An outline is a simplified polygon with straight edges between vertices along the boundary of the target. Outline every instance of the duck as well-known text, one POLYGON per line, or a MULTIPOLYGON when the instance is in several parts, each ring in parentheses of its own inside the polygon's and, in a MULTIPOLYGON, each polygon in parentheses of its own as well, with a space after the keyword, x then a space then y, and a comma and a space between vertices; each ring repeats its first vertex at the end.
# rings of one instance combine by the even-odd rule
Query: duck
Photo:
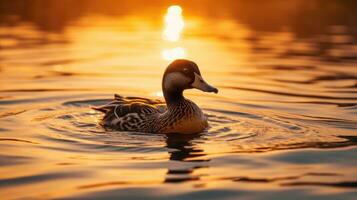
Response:
POLYGON ((203 132, 208 126, 207 117, 197 105, 192 101, 184 97, 183 92, 186 90, 195 88, 204 92, 209 92, 218 93, 218 89, 212 86, 205 81, 202 76, 198 66, 195 62, 184 59, 177 59, 170 63, 167 67, 163 75, 162 82, 162 90, 165 101, 140 97, 126 97, 116 94, 114 96, 114 100, 102 106, 94 107, 94 109, 105 114, 100 123, 102 126, 120 131, 169 134, 167 133, 193 134, 203 132))

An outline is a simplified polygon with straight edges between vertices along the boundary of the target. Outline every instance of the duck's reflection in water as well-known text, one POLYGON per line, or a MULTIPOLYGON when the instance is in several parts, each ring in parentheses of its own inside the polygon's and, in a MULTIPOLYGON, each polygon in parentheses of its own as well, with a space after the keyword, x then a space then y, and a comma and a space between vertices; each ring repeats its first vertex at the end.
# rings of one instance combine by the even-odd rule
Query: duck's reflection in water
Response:
POLYGON ((203 159, 206 155, 202 149, 200 149, 198 145, 193 142, 201 137, 198 135, 187 135, 167 134, 166 142, 167 146, 166 146, 169 150, 170 157, 169 158, 172 164, 168 169, 164 182, 167 183, 176 183, 180 182, 197 180, 201 177, 193 172, 197 169, 208 167, 209 159, 203 159))

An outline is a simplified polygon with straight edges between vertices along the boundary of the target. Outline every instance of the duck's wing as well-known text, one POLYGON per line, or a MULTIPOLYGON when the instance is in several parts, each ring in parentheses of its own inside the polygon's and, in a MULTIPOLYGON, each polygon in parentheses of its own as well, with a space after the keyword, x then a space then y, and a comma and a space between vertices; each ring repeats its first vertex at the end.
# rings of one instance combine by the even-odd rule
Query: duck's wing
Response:
POLYGON ((142 116, 151 114, 156 113, 160 113, 165 112, 166 108, 166 104, 163 101, 144 98, 138 97, 125 97, 115 94, 114 99, 113 101, 105 105, 97 107, 93 107, 93 109, 103 112, 105 115, 104 120, 113 118, 114 117, 119 118, 123 117, 128 114, 132 113, 136 113, 141 115, 142 116))
POLYGON ((152 105, 161 105, 166 103, 162 101, 157 99, 151 99, 140 97, 124 97, 120 95, 116 94, 114 94, 114 100, 118 101, 127 102, 139 102, 152 105))

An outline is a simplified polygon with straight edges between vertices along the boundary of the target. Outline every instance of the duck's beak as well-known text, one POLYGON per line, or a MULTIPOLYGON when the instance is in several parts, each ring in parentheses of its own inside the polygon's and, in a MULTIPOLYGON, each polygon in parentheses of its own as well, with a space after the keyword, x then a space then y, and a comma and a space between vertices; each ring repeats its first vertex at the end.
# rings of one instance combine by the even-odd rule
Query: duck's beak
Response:
POLYGON ((206 92, 211 92, 218 93, 218 89, 208 84, 199 74, 195 73, 194 72, 195 76, 195 79, 193 83, 191 85, 192 87, 200 90, 206 92))

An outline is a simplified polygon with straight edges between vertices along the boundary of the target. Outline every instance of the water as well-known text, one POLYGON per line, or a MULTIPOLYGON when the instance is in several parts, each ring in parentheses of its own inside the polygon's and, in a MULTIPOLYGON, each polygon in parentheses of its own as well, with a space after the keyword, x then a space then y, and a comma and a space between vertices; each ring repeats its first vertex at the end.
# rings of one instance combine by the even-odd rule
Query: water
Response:
POLYGON ((196 1, 182 3, 184 28, 178 41, 163 40, 163 19, 169 3, 158 1, 147 7, 136 3, 104 1, 100 6, 94 1, 86 1, 81 5, 75 1, 68 1, 69 9, 68 13, 56 1, 35 1, 24 11, 22 1, 4 1, 0 7, 0 81, 0 196, 5 199, 32 198, 69 198, 188 199, 305 199, 355 199, 357 182, 357 131, 357 57, 355 4, 350 2, 331 1, 321 8, 319 0, 309 4, 294 0, 289 4, 273 1, 261 12, 255 12, 258 2, 224 1, 218 6, 212 0, 202 7, 196 1), (110 101, 115 93, 123 95, 161 98, 161 76, 170 59, 176 57, 184 57, 197 62, 205 79, 221 91, 218 95, 191 90, 184 95, 198 104, 209 117, 210 129, 198 135, 167 135, 106 131, 98 124, 101 114, 89 108, 110 101), (289 17, 280 17, 285 13, 290 13, 289 17), (264 23, 257 19, 267 19, 264 23))

